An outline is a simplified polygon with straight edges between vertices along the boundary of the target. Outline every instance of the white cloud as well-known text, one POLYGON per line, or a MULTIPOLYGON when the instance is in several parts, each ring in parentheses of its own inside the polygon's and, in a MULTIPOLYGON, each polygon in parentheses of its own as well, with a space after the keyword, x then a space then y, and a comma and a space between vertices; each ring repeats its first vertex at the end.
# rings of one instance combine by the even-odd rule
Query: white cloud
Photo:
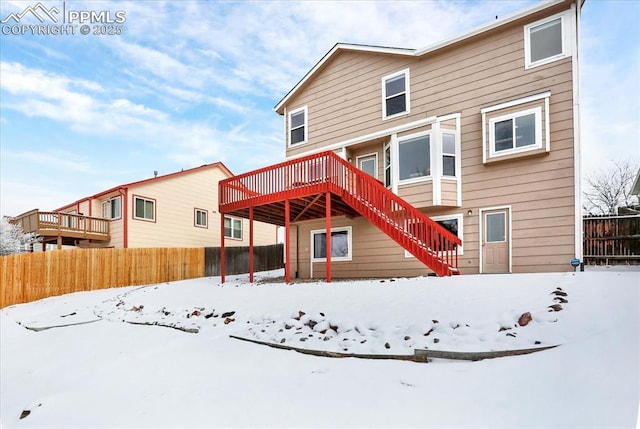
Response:
POLYGON ((30 167, 34 164, 54 169, 59 168, 76 172, 91 173, 91 167, 87 158, 78 154, 61 151, 57 151, 49 153, 31 151, 27 150, 18 152, 2 150, 2 156, 5 160, 17 161, 30 167))
MULTIPOLYGON (((7 133, 17 112, 36 127, 23 133, 31 139, 46 142, 53 132, 57 142, 97 139, 121 156, 125 152, 138 161, 149 157, 156 164, 171 171, 221 160, 237 173, 283 160, 282 121, 271 109, 336 42, 420 48, 533 4, 535 0, 494 2, 392 1, 212 2, 196 1, 178 2, 91 2, 73 1, 74 9, 125 10, 126 20, 123 36, 66 39, 42 38, 37 43, 27 38, 3 38, 1 70, 3 149, 22 153, 20 137, 7 133), (13 56, 7 55, 9 46, 15 50, 13 56), (42 121, 48 128, 39 130, 42 121)), ((612 54, 611 47, 620 44, 609 35, 618 33, 587 24, 583 29, 582 106, 582 133, 585 168, 599 160, 633 155, 638 153, 638 57, 627 48, 612 54)), ((122 160, 99 159, 110 151, 87 151, 86 168, 106 162, 118 165, 122 160)), ((583 19, 598 22, 604 3, 587 3, 583 19)), ((24 2, 2 2, 3 10, 22 10, 24 2)), ((149 169, 147 164, 118 166, 119 169, 149 169)), ((42 155, 58 158, 57 153, 45 148, 42 155)), ((630 40, 638 40, 637 30, 629 28, 630 40)), ((51 161, 52 169, 64 170, 64 165, 51 161)), ((113 171, 105 175, 123 177, 113 171)), ((612 25, 609 18, 600 26, 612 25)))

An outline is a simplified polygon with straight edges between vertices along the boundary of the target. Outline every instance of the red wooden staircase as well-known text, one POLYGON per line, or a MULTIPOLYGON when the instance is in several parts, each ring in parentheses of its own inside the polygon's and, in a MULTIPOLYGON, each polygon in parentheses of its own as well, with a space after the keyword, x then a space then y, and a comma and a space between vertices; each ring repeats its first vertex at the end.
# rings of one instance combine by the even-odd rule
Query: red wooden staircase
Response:
POLYGON ((219 210, 221 214, 230 214, 247 218, 251 214, 255 220, 282 225, 286 225, 285 201, 293 202, 293 211, 288 213, 289 219, 295 221, 321 217, 326 213, 322 207, 312 208, 322 202, 322 193, 331 194, 330 209, 333 214, 361 215, 377 227, 441 277, 458 273, 458 246, 462 245, 459 238, 389 190, 377 180, 345 161, 333 152, 329 151, 292 160, 223 180, 219 185, 219 210))

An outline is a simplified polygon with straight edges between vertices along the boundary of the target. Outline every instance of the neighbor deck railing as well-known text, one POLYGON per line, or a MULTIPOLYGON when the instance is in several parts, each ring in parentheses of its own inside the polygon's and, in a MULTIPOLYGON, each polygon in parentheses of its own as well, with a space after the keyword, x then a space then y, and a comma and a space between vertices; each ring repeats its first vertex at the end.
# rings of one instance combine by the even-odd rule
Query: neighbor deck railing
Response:
POLYGON ((110 220, 82 215, 53 212, 43 212, 36 209, 13 218, 11 222, 21 226, 24 232, 29 233, 36 233, 42 236, 67 236, 94 238, 102 238, 109 241, 110 235, 110 220))

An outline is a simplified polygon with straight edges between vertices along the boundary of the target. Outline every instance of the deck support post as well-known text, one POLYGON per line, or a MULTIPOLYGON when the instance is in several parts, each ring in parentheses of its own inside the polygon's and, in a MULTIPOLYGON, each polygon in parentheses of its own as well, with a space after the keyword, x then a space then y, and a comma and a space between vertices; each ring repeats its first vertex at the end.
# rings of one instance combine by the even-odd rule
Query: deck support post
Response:
POLYGON ((331 283, 331 255, 332 251, 331 242, 331 193, 326 191, 326 243, 325 247, 326 259, 326 281, 331 283))
POLYGON ((57 238, 57 250, 62 250, 62 239, 61 235, 58 235, 57 238))
POLYGON ((254 253, 253 242, 254 212, 254 208, 252 205, 249 209, 249 279, 250 283, 254 283, 254 253))
POLYGON ((285 281, 287 284, 291 282, 291 268, 290 245, 290 204, 288 198, 285 202, 285 281))
POLYGON ((220 269, 221 283, 223 284, 225 281, 225 236, 224 213, 221 212, 220 215, 221 219, 220 236, 221 241, 220 248, 220 269))

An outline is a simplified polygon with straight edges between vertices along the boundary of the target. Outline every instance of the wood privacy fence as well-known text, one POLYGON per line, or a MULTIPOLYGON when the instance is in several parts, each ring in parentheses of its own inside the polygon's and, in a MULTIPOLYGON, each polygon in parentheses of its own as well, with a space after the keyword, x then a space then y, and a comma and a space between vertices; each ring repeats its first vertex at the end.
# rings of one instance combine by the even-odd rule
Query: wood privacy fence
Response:
MULTIPOLYGON (((276 245, 258 246, 254 247, 254 272, 278 269, 284 267, 284 244, 274 244, 276 245)), ((249 272, 249 247, 225 247, 225 273, 229 275, 245 273, 249 272)), ((205 276, 220 276, 220 248, 205 248, 205 276)))
POLYGON ((74 292, 95 290, 114 287, 149 284, 194 278, 204 276, 204 248, 132 248, 128 249, 93 249, 71 250, 19 254, 0 257, 0 308, 15 304, 29 302, 48 297, 74 292))
POLYGON ((627 216, 583 217, 584 232, 583 239, 583 257, 585 264, 597 265, 604 264, 610 265, 633 264, 640 264, 640 215, 627 216))

